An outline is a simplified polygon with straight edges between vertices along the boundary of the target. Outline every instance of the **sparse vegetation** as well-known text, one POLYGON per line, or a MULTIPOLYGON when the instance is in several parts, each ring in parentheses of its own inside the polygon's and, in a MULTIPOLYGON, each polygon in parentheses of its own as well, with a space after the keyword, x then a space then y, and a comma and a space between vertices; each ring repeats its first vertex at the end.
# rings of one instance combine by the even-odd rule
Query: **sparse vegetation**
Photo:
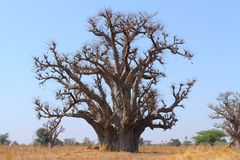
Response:
POLYGON ((90 148, 94 145, 94 141, 92 141, 87 137, 86 136, 83 140, 83 141, 82 145, 86 146, 90 148))
POLYGON ((13 145, 18 145, 20 144, 16 141, 14 141, 10 144, 13 145))
POLYGON ((77 140, 74 138, 65 138, 63 141, 63 145, 73 146, 74 145, 80 145, 79 141, 78 143, 77 140))
POLYGON ((170 139, 170 142, 169 140, 168 145, 173 146, 177 146, 175 147, 181 146, 181 143, 179 139, 170 139))
POLYGON ((3 160, 64 160, 90 160, 88 159, 95 160, 100 160, 104 159, 109 160, 120 160, 124 159, 139 160, 214 160, 236 160, 240 159, 239 149, 233 149, 226 146, 218 146, 213 148, 209 146, 203 145, 193 146, 188 147, 182 146, 178 147, 170 146, 144 146, 139 148, 139 152, 138 154, 123 152, 110 152, 100 151, 82 146, 69 146, 49 148, 40 147, 24 146, 0 146, 0 159, 3 160))
POLYGON ((186 146, 188 146, 192 145, 192 141, 188 140, 188 137, 186 135, 182 144, 186 146))

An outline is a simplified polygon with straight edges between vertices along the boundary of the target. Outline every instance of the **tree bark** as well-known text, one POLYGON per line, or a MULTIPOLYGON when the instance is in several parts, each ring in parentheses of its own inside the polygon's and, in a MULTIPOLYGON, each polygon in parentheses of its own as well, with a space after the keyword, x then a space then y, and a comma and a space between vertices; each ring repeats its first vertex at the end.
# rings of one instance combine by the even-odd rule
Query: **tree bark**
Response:
POLYGON ((230 144, 231 147, 233 144, 234 147, 239 148, 240 146, 240 140, 237 136, 236 138, 233 138, 233 142, 231 146, 230 144))
POLYGON ((103 138, 100 143, 101 147, 103 147, 108 150, 112 151, 116 151, 118 150, 117 143, 117 134, 116 130, 112 127, 106 127, 104 131, 104 136, 101 138, 103 138))
POLYGON ((119 150, 122 151, 137 152, 138 150, 139 145, 138 144, 140 135, 138 134, 140 133, 138 133, 132 129, 130 130, 126 133, 124 133, 124 131, 119 134, 119 150))
POLYGON ((125 130, 120 130, 119 134, 116 130, 113 130, 113 128, 107 128, 104 132, 104 136, 98 135, 100 147, 110 151, 122 151, 133 152, 137 152, 138 150, 139 144, 138 144, 141 133, 134 131, 134 129, 131 129, 127 132, 123 131, 125 130))

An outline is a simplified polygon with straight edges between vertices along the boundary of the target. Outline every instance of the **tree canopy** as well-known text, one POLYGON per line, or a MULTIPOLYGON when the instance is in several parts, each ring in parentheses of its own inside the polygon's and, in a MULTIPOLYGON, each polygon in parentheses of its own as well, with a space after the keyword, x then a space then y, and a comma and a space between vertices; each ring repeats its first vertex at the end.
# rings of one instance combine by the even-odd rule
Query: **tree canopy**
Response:
POLYGON ((193 139, 196 144, 207 144, 205 143, 212 145, 212 146, 216 144, 218 142, 223 143, 221 142, 226 142, 225 138, 224 138, 226 135, 223 131, 219 130, 212 129, 212 130, 201 131, 197 133, 197 136, 193 137, 193 139))
POLYGON ((11 140, 9 140, 9 133, 4 133, 6 134, 0 134, 0 145, 9 145, 11 142, 11 140))
POLYGON ((37 128, 36 135, 37 137, 34 142, 35 144, 39 144, 45 146, 47 146, 49 142, 50 136, 50 134, 48 133, 46 128, 39 128, 38 130, 37 128))

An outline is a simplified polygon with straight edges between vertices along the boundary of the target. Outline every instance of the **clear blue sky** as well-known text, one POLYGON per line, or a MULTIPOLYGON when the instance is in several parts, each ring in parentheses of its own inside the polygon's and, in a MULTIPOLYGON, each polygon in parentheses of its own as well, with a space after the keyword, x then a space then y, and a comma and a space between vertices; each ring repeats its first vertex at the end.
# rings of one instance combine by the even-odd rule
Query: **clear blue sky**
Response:
MULTIPOLYGON (((43 87, 39 87, 38 82, 34 77, 33 68, 33 56, 40 55, 46 51, 47 47, 46 43, 55 39, 58 43, 61 51, 70 53, 80 48, 82 43, 90 40, 90 36, 87 32, 87 18, 94 15, 103 8, 110 7, 114 10, 123 12, 134 11, 158 12, 158 18, 165 26, 167 31, 172 35, 177 35, 185 39, 187 48, 191 50, 195 55, 193 65, 187 61, 178 58, 170 57, 166 59, 167 63, 166 70, 168 74, 168 78, 161 84, 164 88, 168 87, 172 82, 180 82, 191 78, 195 78, 199 81, 194 87, 188 99, 184 103, 187 108, 176 110, 179 120, 173 129, 165 132, 159 129, 152 131, 147 129, 143 135, 144 139, 149 139, 156 143, 174 138, 178 138, 182 139, 186 136, 191 137, 198 131, 213 128, 214 122, 207 117, 211 112, 206 105, 211 102, 216 102, 216 98, 219 93, 227 90, 240 91, 239 59, 240 33, 240 1, 236 1, 200 0, 202 1, 188 0, 177 1, 171 0, 167 1, 159 0, 135 0, 130 1, 124 0, 119 1, 101 0, 90 0, 86 1, 72 0, 43 0, 39 1, 27 0, 0 0, 0 76, 0 134, 9 131, 11 140, 16 140, 21 143, 31 143, 36 129, 40 127, 44 121, 37 120, 36 115, 34 111, 33 98, 37 96, 46 98, 53 94, 54 88, 49 85, 43 87)), ((96 136, 94 132, 83 120, 77 119, 66 119, 63 123, 66 129, 61 138, 73 137, 80 141, 85 137, 89 137, 96 140, 96 136)))

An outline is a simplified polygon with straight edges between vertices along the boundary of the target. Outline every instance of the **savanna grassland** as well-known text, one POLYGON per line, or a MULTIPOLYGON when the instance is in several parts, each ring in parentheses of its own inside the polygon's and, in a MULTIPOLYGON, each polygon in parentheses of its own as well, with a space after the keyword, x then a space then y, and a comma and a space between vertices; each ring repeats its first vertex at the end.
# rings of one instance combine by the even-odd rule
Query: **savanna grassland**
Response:
POLYGON ((25 146, 0 146, 0 160, 96 160, 100 159, 107 160, 240 160, 240 149, 232 149, 225 146, 218 147, 202 146, 185 147, 185 146, 180 147, 160 146, 144 146, 139 149, 139 153, 117 152, 111 152, 101 151, 80 146, 70 146, 50 148, 39 147, 25 146))

